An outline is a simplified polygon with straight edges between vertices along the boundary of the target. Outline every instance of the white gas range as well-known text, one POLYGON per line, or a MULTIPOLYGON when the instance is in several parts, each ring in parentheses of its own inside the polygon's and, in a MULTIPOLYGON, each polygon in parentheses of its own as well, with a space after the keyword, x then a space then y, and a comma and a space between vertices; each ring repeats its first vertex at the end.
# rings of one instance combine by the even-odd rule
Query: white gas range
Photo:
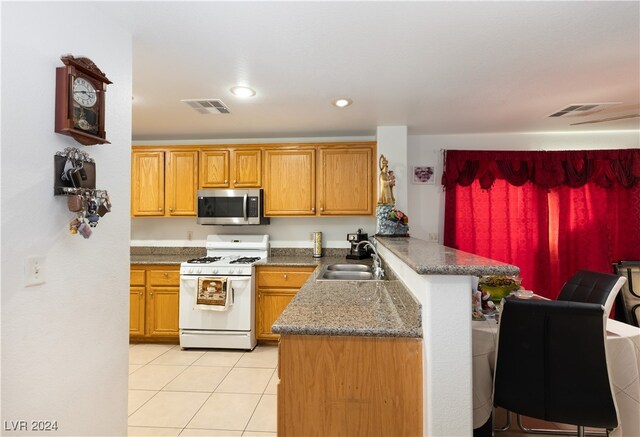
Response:
POLYGON ((255 325, 255 279, 253 263, 267 257, 269 252, 269 235, 209 235, 206 244, 207 253, 206 257, 190 260, 180 265, 180 315, 179 320, 181 348, 211 348, 252 349, 256 346, 255 325), (206 291, 202 285, 214 283, 224 283, 226 304, 216 308, 209 308, 201 303, 200 299, 206 291))

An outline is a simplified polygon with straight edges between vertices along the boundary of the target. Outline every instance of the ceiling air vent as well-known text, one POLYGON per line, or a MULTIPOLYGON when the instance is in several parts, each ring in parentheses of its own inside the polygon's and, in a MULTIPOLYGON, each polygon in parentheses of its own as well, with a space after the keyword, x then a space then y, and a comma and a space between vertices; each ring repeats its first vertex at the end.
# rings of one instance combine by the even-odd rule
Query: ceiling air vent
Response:
POLYGON ((185 99, 180 101, 185 103, 201 114, 229 114, 230 112, 227 106, 219 99, 185 99))
POLYGON ((578 116, 583 116, 588 115, 599 112, 603 110, 612 106, 620 104, 622 102, 611 102, 609 103, 592 103, 572 104, 562 109, 555 111, 546 117, 555 117, 578 116))

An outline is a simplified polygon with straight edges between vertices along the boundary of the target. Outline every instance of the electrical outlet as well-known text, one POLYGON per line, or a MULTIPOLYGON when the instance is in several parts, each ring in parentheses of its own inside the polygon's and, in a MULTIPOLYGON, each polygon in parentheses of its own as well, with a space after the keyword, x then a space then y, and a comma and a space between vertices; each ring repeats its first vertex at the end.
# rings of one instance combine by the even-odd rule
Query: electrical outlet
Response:
POLYGON ((39 257, 33 257, 25 258, 24 265, 24 280, 25 286, 31 286, 43 284, 45 281, 45 258, 41 256, 39 257))
POLYGON ((193 231, 188 231, 188 240, 192 240, 193 238, 193 231))

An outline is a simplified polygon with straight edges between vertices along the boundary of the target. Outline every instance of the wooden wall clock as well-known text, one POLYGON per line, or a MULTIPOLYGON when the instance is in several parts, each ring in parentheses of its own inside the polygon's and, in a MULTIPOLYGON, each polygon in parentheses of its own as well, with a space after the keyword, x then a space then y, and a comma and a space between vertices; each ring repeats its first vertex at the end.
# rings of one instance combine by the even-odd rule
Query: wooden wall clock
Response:
POLYGON ((83 145, 108 144, 104 128, 105 124, 105 94, 107 85, 112 83, 98 67, 89 59, 85 57, 76 58, 71 55, 65 55, 60 58, 65 65, 56 69, 56 96, 55 119, 55 132, 70 136, 83 145))

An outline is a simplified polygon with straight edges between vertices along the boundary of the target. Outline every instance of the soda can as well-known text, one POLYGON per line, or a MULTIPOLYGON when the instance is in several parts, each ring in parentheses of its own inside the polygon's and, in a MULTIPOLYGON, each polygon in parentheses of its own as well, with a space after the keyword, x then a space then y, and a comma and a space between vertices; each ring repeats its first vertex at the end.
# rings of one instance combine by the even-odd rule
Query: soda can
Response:
POLYGON ((322 257, 322 232, 315 232, 311 235, 313 235, 313 256, 314 258, 318 258, 322 257))

